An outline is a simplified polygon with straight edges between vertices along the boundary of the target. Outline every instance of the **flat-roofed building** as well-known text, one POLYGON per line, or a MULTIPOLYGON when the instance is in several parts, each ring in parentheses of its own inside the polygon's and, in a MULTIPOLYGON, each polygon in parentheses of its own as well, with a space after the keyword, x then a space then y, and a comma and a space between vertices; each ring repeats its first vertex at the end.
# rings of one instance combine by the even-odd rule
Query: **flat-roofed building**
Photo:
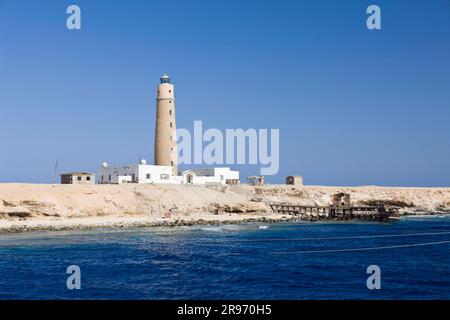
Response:
POLYGON ((287 176, 286 179, 286 185, 290 185, 301 186, 303 185, 303 178, 300 176, 287 176))
POLYGON ((223 167, 221 168, 213 168, 199 169, 187 170, 182 173, 182 183, 189 184, 222 184, 235 185, 239 184, 240 180, 239 175, 239 171, 232 170, 228 167, 223 167))
POLYGON ((265 184, 265 177, 261 175, 262 176, 252 176, 248 177, 248 181, 249 185, 256 186, 261 186, 265 184))
POLYGON ((175 183, 173 184, 181 183, 181 177, 175 176, 173 173, 173 168, 169 166, 147 165, 146 160, 142 160, 138 163, 125 166, 114 166, 110 167, 107 163, 103 163, 97 175, 99 184, 113 184, 136 183, 145 183, 149 184, 154 183, 160 184, 167 183, 175 183))
POLYGON ((68 173, 64 173, 60 175, 61 179, 61 184, 95 184, 95 174, 86 172, 72 172, 68 173))
POLYGON ((146 160, 141 160, 138 164, 134 164, 126 166, 118 166, 110 167, 107 163, 103 163, 99 171, 97 176, 99 184, 119 184, 128 183, 151 184, 221 184, 239 184, 239 172, 231 170, 227 167, 221 168, 214 168, 190 170, 186 170, 180 175, 173 175, 173 166, 147 165, 146 160))

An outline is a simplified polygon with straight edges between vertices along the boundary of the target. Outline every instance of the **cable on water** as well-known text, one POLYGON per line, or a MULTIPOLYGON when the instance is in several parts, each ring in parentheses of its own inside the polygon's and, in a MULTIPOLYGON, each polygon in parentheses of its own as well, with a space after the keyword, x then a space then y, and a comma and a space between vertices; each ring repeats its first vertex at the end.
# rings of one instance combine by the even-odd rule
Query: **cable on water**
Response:
POLYGON ((363 251, 378 250, 389 249, 404 248, 411 247, 428 246, 442 244, 449 244, 450 240, 446 241, 443 241, 423 243, 419 243, 399 245, 384 246, 374 247, 352 248, 336 249, 314 250, 292 251, 279 251, 269 252, 269 254, 295 254, 318 253, 325 253, 346 252, 363 251))
POLYGON ((335 240, 341 240, 364 239, 380 238, 401 237, 426 236, 450 234, 450 231, 443 231, 441 232, 429 232, 421 233, 399 234, 373 235, 357 236, 331 237, 319 237, 297 238, 270 238, 248 239, 236 239, 224 240, 212 242, 208 242, 208 244, 222 244, 238 242, 277 242, 308 241, 312 241, 335 240))

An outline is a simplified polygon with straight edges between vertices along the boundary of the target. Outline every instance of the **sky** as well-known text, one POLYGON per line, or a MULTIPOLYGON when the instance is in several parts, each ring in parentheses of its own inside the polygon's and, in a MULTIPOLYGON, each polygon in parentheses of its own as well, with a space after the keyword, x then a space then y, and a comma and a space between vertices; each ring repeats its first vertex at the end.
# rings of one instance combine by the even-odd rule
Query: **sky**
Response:
MULTIPOLYGON (((280 166, 278 174, 265 178, 270 183, 282 183, 286 175, 302 175, 306 185, 450 186, 450 0, 416 1, 362 1, 214 0, 170 1, 44 0, 38 1, 0 0, 0 182, 50 183, 57 159, 59 173, 70 171, 96 171, 104 160, 114 166, 135 163, 142 157, 153 163, 153 152, 156 87, 162 74, 169 73, 175 86, 177 127, 192 129, 194 120, 202 120, 204 128, 232 129, 237 128, 280 129, 280 166), (76 3, 81 9, 82 30, 68 30, 66 7, 76 3), (381 7, 381 30, 368 30, 366 8, 373 3, 381 7)), ((241 182, 248 176, 259 174, 259 165, 230 166, 241 171, 241 182)))

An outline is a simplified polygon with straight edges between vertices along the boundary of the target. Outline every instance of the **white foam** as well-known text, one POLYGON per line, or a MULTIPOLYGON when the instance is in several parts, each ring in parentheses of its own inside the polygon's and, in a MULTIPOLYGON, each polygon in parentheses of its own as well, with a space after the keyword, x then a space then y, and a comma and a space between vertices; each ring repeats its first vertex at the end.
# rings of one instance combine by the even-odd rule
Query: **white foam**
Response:
POLYGON ((204 227, 206 228, 202 228, 200 229, 204 231, 208 231, 219 232, 224 230, 220 227, 204 227))

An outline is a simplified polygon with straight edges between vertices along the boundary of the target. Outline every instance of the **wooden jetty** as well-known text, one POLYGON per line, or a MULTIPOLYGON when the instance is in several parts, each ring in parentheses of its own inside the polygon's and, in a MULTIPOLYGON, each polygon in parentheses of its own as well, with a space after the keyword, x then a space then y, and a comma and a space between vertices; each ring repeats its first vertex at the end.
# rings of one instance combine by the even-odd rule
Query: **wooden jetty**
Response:
POLYGON ((269 204, 273 212, 292 215, 299 215, 301 218, 323 220, 352 220, 379 221, 383 222, 398 218, 398 211, 394 208, 387 209, 383 204, 376 206, 352 206, 350 203, 350 198, 348 194, 338 194, 333 197, 333 203, 329 206, 301 205, 286 203, 271 203, 269 204))

